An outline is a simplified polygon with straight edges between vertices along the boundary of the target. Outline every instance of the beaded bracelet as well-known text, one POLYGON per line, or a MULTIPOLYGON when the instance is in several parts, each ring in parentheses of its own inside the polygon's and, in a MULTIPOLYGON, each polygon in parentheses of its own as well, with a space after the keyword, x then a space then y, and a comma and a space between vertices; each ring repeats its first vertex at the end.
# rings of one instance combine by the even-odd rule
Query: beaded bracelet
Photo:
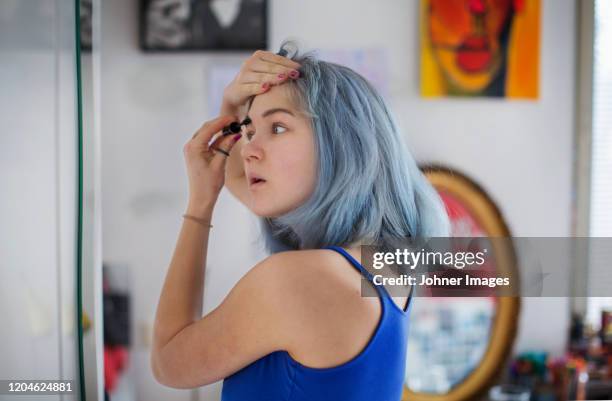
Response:
POLYGON ((200 224, 206 227, 212 228, 213 226, 210 222, 209 220, 200 218, 186 214, 183 214, 183 218, 189 219, 199 223, 200 224))

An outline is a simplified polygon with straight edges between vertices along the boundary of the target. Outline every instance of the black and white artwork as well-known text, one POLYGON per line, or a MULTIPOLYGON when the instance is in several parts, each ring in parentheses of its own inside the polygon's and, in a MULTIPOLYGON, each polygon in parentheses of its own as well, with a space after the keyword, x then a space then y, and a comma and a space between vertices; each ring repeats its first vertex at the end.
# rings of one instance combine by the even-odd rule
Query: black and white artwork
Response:
POLYGON ((142 49, 154 51, 186 51, 209 50, 254 50, 267 48, 267 0, 140 0, 140 41, 142 49))
POLYGON ((92 23, 93 9, 92 0, 79 0, 79 10, 80 16, 79 20, 80 26, 80 46, 82 51, 89 52, 92 50, 92 23))

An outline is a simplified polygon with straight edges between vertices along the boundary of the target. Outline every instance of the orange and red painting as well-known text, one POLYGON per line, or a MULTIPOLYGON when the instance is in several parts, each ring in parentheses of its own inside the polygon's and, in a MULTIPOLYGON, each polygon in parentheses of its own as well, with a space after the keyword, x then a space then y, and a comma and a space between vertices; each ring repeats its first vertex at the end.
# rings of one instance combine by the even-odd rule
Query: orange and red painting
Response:
POLYGON ((540 0, 421 0, 421 94, 426 97, 453 96, 483 96, 537 99, 539 84, 540 20, 540 0))

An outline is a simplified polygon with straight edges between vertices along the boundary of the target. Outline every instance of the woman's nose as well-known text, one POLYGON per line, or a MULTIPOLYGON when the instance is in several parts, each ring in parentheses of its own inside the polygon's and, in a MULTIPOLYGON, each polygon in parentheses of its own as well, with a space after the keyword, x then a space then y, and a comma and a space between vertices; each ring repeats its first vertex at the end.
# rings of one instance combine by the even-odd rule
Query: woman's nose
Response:
POLYGON ((242 146, 241 150, 241 154, 242 158, 246 161, 257 159, 261 159, 263 156, 263 149, 261 145, 257 139, 256 140, 254 135, 252 140, 248 141, 242 146))

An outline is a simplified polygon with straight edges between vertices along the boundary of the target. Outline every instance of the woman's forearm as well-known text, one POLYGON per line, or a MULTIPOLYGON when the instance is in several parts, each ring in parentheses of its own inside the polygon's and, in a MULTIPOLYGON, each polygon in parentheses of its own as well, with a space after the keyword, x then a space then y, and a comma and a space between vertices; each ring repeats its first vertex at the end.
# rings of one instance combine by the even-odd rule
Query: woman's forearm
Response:
MULTIPOLYGON (((210 229, 193 220, 184 219, 162 290, 157 308, 154 326, 153 339, 154 352, 160 350, 180 331, 197 320, 201 318, 204 286, 204 277, 209 233, 210 229)), ((190 205, 187 209, 187 214, 210 220, 212 216, 212 208, 203 208, 190 205)))

